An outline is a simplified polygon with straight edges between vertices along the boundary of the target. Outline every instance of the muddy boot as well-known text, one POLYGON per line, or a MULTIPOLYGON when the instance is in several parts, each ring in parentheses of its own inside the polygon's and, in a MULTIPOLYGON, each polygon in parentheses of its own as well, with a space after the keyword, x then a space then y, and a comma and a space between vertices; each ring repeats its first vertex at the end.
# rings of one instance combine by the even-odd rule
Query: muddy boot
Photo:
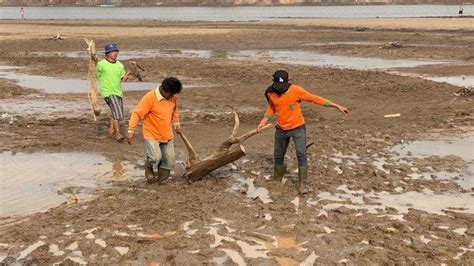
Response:
POLYGON ((281 182, 283 178, 285 173, 286 173, 286 165, 276 165, 275 163, 274 167, 274 171, 272 179, 273 181, 277 181, 281 182))
POLYGON ((145 165, 145 175, 147 182, 147 183, 151 184, 156 182, 158 180, 155 177, 154 171, 153 168, 153 164, 148 160, 146 160, 145 165))
POLYGON ((298 169, 298 182, 297 184, 298 192, 301 196, 302 195, 306 194, 312 191, 307 185, 308 167, 309 166, 299 166, 298 169))
POLYGON ((161 184, 162 184, 167 180, 169 179, 170 175, 170 170, 159 168, 158 171, 157 182, 161 184))

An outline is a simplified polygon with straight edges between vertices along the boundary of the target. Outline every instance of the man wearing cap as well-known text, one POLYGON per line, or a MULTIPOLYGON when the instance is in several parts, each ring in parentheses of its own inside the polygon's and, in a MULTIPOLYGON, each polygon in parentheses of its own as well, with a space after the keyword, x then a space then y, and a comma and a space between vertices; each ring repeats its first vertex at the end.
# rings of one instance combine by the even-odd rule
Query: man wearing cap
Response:
POLYGON ((123 95, 121 84, 122 81, 126 82, 128 79, 128 72, 126 73, 123 65, 117 58, 119 50, 116 44, 112 43, 108 43, 104 47, 106 58, 98 62, 96 67, 97 73, 97 77, 100 83, 100 93, 111 110, 111 119, 110 126, 108 130, 110 136, 114 138, 118 141, 123 141, 123 137, 120 132, 120 121, 124 119, 123 108, 123 103, 122 99, 123 95))
POLYGON ((274 149, 274 169, 273 180, 281 181, 286 171, 286 167, 284 164, 284 158, 291 138, 295 145, 298 164, 298 181, 297 186, 299 194, 305 194, 309 192, 306 181, 308 173, 308 167, 306 151, 306 131, 305 122, 301 111, 300 102, 305 101, 329 107, 337 108, 344 115, 348 114, 348 109, 316 95, 311 94, 301 87, 290 83, 288 71, 280 70, 273 73, 273 84, 266 89, 265 96, 268 102, 268 107, 264 117, 257 127, 258 131, 267 124, 270 118, 276 117, 276 125, 274 149))

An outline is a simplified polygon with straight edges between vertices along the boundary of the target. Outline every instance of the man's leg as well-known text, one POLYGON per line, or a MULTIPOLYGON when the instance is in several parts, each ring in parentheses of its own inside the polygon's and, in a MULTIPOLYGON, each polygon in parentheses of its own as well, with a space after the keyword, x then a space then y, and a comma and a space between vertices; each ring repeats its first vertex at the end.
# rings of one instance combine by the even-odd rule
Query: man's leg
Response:
POLYGON ((110 124, 108 130, 109 135, 114 138, 116 134, 114 129, 113 116, 113 108, 111 100, 110 102, 110 97, 104 97, 104 100, 109 107, 110 107, 112 115, 110 118, 110 124))
POLYGON ((115 136, 117 140, 119 140, 123 137, 122 136, 120 132, 120 121, 116 119, 112 119, 112 123, 115 136))
POLYGON ((292 138, 295 144, 296 152, 298 163, 298 192, 301 194, 305 194, 310 191, 307 186, 308 165, 307 161, 306 144, 306 127, 304 126, 295 130, 292 134, 292 138))
POLYGON ((156 141, 148 139, 145 139, 145 150, 146 154, 145 171, 145 176, 146 178, 148 183, 153 183, 157 181, 159 181, 155 178, 156 176, 154 170, 154 168, 158 168, 158 166, 162 158, 162 155, 160 147, 160 143, 156 141))
POLYGON ((161 143, 160 146, 162 157, 161 161, 158 167, 158 182, 163 182, 169 179, 171 170, 174 168, 175 162, 175 156, 174 143, 173 139, 166 143, 161 143))
POLYGON ((112 115, 114 120, 113 121, 113 125, 116 139, 119 141, 123 139, 123 136, 121 135, 120 128, 120 121, 124 119, 123 112, 123 104, 122 97, 114 95, 110 96, 110 98, 112 104, 112 115))
POLYGON ((286 171, 286 167, 284 164, 285 155, 289 144, 290 139, 282 129, 276 128, 275 132, 274 149, 274 167, 273 180, 280 181, 282 180, 284 175, 286 171))
POLYGON ((110 125, 108 131, 108 132, 111 137, 115 137, 116 133, 114 127, 113 118, 110 118, 110 125))

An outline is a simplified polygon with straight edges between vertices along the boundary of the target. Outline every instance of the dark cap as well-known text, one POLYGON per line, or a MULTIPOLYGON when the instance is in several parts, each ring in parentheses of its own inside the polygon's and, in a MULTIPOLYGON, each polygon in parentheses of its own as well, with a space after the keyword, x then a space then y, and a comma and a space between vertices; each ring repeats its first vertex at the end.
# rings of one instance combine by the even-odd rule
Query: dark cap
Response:
POLYGON ((289 86, 289 75, 287 71, 283 70, 277 70, 273 75, 273 87, 277 90, 281 92, 285 92, 288 88, 289 86))

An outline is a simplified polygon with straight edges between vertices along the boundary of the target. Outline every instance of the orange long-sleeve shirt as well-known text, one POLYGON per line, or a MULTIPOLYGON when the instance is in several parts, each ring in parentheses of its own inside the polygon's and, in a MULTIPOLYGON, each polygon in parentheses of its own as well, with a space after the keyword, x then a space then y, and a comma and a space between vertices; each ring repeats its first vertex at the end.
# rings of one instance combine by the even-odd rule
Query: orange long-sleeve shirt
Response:
POLYGON ((298 127, 304 125, 305 122, 301 111, 300 102, 305 101, 314 103, 325 106, 330 106, 330 101, 326 99, 308 92, 301 87, 296 85, 291 85, 287 91, 281 95, 271 92, 266 94, 270 103, 265 113, 266 118, 276 117, 277 126, 284 130, 290 130, 298 127))
POLYGON ((151 139, 166 143, 173 138, 173 134, 172 123, 179 123, 177 104, 177 97, 175 96, 169 99, 164 99, 158 88, 145 94, 145 95, 134 109, 129 122, 129 129, 135 129, 139 121, 143 119, 144 120, 142 129, 144 138, 151 139))

